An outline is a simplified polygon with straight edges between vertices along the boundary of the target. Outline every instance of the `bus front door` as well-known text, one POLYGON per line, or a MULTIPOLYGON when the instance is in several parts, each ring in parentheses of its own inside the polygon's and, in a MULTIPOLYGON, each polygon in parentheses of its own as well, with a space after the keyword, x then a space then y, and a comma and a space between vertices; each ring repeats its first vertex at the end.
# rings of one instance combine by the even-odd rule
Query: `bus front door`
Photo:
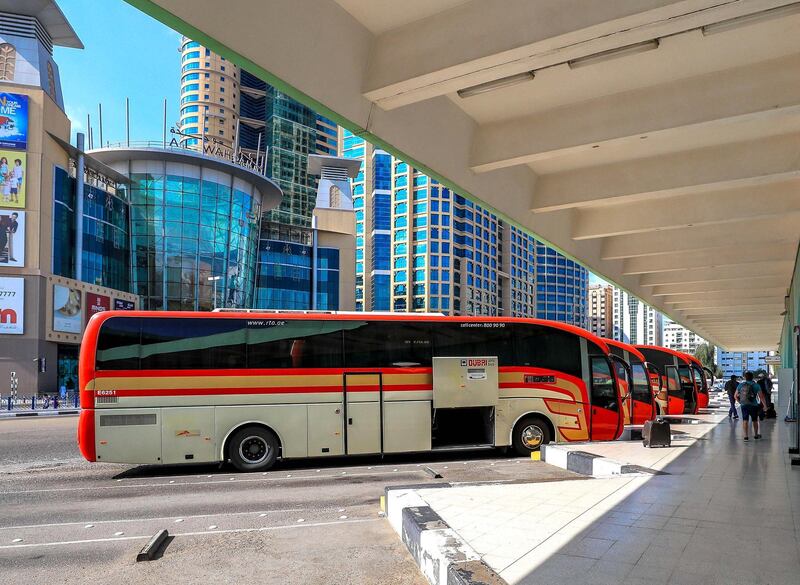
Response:
POLYGON ((346 450, 346 454, 373 454, 382 452, 382 423, 381 419, 382 385, 382 377, 380 373, 359 373, 344 373, 344 426, 346 450))
POLYGON ((666 365, 664 368, 666 383, 668 406, 668 414, 673 415, 678 415, 683 414, 686 402, 684 392, 684 388, 681 382, 681 376, 679 375, 678 366, 672 365, 666 365))
POLYGON ((615 440, 620 434, 622 430, 622 407, 615 380, 609 361, 604 357, 595 355, 591 358, 590 421, 590 441, 615 440))

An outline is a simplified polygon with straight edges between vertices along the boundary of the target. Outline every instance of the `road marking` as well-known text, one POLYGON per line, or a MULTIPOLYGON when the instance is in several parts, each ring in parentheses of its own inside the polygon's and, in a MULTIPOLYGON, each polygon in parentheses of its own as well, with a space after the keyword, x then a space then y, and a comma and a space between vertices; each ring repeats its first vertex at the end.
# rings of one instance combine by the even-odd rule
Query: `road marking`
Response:
MULTIPOLYGON (((192 515, 177 517, 158 517, 136 518, 92 521, 95 524, 88 524, 84 527, 92 527, 96 524, 107 524, 131 522, 159 521, 168 520, 173 520, 177 523, 182 522, 186 519, 208 518, 224 516, 241 516, 255 514, 259 514, 259 517, 263 517, 270 513, 290 513, 302 511, 305 509, 291 508, 293 509, 282 509, 262 511, 258 510, 245 512, 235 512, 215 514, 210 514, 192 515)), ((0 530, 42 528, 83 525, 85 521, 77 521, 73 522, 49 523, 44 524, 22 525, 8 526, 0 527, 0 530)))
MULTIPOLYGON (((172 536, 197 536, 227 534, 243 533, 266 532, 297 528, 308 528, 335 525, 374 522, 380 520, 376 518, 369 518, 365 519, 352 519, 341 521, 310 523, 301 525, 287 525, 253 528, 246 528, 205 531, 200 531, 181 533, 173 533, 172 536)), ((153 535, 139 535, 137 536, 128 536, 81 540, 9 545, 0 545, 0 550, 7 549, 33 548, 110 542, 149 539, 153 535)))
MULTIPOLYGON (((104 490, 138 488, 171 487, 188 487, 200 485, 224 485, 228 482, 216 480, 217 481, 208 481, 177 483, 128 484, 104 486, 86 486, 70 488, 49 488, 33 490, 4 491, 0 492, 0 496, 37 493, 69 492, 78 491, 84 492, 94 490, 104 490)), ((287 481, 286 477, 261 477, 263 478, 242 479, 237 483, 263 482, 276 481, 287 481)), ((330 478, 331 480, 348 474, 342 471, 340 475, 302 476, 292 477, 289 481, 308 479, 330 478)), ((376 473, 372 473, 350 474, 349 477, 373 476, 378 475, 391 475, 391 472, 381 473, 376 473)), ((410 470, 417 474, 417 470, 410 470)))

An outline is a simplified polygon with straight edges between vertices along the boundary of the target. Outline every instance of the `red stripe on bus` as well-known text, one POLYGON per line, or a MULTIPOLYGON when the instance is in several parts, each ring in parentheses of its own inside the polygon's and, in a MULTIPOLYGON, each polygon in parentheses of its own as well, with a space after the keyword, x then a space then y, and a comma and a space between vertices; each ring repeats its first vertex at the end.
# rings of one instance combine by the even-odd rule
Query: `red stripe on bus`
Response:
MULTIPOLYGON (((338 393, 344 392, 342 386, 334 386, 302 387, 276 387, 232 388, 160 388, 134 389, 117 389, 104 392, 114 392, 113 396, 124 397, 171 396, 208 396, 217 394, 222 395, 284 394, 338 393)), ((410 384, 394 386, 384 386, 384 391, 429 391, 433 388, 428 384, 410 384)), ((350 392, 378 392, 380 388, 376 385, 365 385, 363 386, 351 386, 346 389, 350 392)))
POLYGON ((176 377, 209 376, 219 377, 230 376, 268 376, 287 375, 308 376, 358 374, 432 374, 432 368, 425 368, 292 368, 270 369, 202 369, 180 370, 99 370, 94 373, 96 378, 108 378, 129 377, 133 378, 148 377, 176 377))

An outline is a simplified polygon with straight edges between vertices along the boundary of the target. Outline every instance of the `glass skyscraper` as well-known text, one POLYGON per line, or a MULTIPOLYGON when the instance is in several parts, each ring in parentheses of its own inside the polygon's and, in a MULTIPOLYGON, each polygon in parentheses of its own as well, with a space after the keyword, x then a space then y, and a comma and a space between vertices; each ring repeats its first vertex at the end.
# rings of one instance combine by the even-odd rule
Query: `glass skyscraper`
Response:
POLYGON ((356 309, 371 311, 428 311, 459 315, 503 315, 548 318, 583 326, 587 324, 586 309, 587 270, 540 243, 525 232, 504 222, 489 210, 456 193, 400 160, 342 128, 340 138, 341 156, 362 160, 361 171, 353 183, 354 206, 356 210, 356 309))

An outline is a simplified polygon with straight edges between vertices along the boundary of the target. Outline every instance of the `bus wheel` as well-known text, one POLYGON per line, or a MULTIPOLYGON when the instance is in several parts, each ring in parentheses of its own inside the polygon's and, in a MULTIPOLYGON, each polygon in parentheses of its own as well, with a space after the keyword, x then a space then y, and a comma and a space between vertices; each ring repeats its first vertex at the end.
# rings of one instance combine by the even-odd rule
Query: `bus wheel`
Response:
POLYGON ((512 444, 515 450, 519 455, 526 456, 539 449, 541 445, 549 443, 551 439, 549 426, 542 417, 534 416, 528 416, 520 420, 514 428, 512 444))
POLYGON ((228 448, 228 457, 236 469, 243 472, 258 471, 263 471, 272 467, 277 458, 279 446, 277 439, 272 431, 259 427, 246 427, 234 433, 230 440, 228 448))

